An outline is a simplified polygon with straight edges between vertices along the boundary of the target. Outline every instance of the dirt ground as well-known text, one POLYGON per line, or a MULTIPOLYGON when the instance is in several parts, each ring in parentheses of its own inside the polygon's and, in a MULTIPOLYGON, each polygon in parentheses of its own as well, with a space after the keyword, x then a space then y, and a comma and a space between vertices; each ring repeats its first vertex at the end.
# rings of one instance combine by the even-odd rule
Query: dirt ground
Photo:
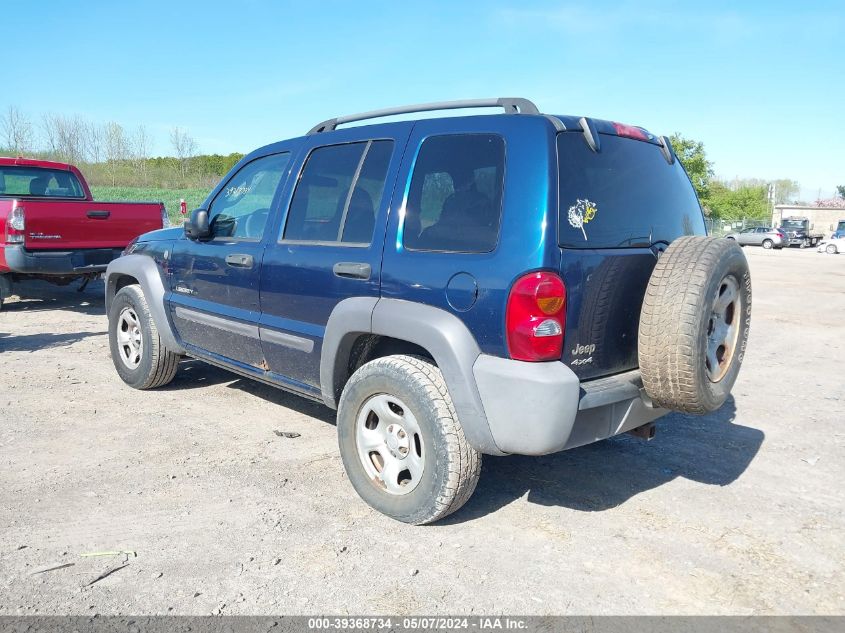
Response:
POLYGON ((19 287, 22 298, 7 304, 0 315, 0 614, 408 614, 413 613, 620 614, 845 614, 845 494, 845 257, 795 250, 779 252, 746 249, 752 268, 754 296, 750 347, 732 399, 719 411, 703 418, 673 414, 662 419, 651 443, 626 436, 552 456, 485 458, 480 486, 464 509, 438 525, 412 528, 375 513, 359 500, 345 477, 337 451, 333 411, 195 361, 184 361, 175 382, 160 391, 137 392, 121 384, 109 357, 100 283, 81 293, 34 283, 19 287), (298 438, 279 437, 274 430, 300 433, 298 438), (83 556, 108 551, 134 552, 110 556, 83 556))

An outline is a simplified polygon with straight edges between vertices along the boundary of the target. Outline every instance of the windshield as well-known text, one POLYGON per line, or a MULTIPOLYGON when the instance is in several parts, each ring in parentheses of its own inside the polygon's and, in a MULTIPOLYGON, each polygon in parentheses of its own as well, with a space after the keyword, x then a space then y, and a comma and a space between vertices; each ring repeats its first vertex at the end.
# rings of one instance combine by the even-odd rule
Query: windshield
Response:
POLYGON ((0 171, 0 196, 21 197, 27 196, 65 198, 84 198, 84 192, 80 183, 76 176, 71 172, 63 170, 21 166, 1 166, 0 171))
POLYGON ((781 228, 792 230, 799 229, 803 229, 805 225, 804 221, 796 220, 783 220, 781 228))
POLYGON ((558 135, 558 149, 560 176, 559 244, 567 248, 608 248, 648 246, 660 241, 670 242, 682 235, 706 235, 701 209, 691 184, 678 160, 669 165, 658 146, 651 143, 609 135, 602 135, 600 152, 592 152, 580 132, 565 132, 558 135))

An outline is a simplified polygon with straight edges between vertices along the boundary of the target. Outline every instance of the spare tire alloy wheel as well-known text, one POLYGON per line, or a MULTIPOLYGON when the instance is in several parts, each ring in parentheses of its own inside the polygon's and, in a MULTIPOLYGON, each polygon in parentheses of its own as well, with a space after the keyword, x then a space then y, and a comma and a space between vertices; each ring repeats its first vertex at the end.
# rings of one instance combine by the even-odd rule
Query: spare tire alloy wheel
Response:
POLYGON ((734 241, 711 237, 688 236, 675 240, 657 262, 647 288, 641 313, 638 345, 640 370, 645 390, 655 406, 689 413, 702 414, 718 409, 727 399, 739 373, 747 344, 750 327, 751 285, 748 263, 742 251, 734 241))
POLYGON ((728 275, 722 281, 714 298, 710 318, 708 323, 706 356, 705 362, 710 380, 715 383, 722 379, 731 365, 740 328, 736 318, 741 311, 741 299, 739 289, 739 283, 733 275, 728 275))

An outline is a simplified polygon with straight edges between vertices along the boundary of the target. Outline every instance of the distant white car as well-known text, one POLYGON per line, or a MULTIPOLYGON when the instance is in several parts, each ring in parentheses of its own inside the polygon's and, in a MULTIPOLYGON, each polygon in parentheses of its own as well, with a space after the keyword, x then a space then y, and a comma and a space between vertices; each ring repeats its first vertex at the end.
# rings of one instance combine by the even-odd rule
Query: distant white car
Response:
POLYGON ((838 238, 832 237, 824 239, 819 243, 817 251, 821 253, 823 252, 831 254, 835 254, 845 252, 845 237, 840 237, 838 238))

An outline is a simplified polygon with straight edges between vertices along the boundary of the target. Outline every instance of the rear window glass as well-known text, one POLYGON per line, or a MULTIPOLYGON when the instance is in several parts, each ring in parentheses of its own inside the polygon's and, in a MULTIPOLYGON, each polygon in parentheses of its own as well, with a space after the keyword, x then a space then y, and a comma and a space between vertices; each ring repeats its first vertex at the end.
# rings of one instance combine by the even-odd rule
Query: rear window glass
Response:
POLYGON ((498 239, 502 200, 505 156, 504 140, 500 136, 491 134, 436 135, 424 140, 416 161, 406 206, 404 229, 404 247, 414 250, 465 252, 488 252, 494 249, 498 239))
POLYGON ((558 150, 560 174, 560 206, 559 239, 561 246, 569 248, 604 248, 648 246, 660 241, 670 242, 681 235, 702 235, 706 233, 702 212, 690 182, 678 161, 668 164, 658 146, 646 142, 609 135, 601 135, 601 152, 593 152, 585 142, 582 133, 558 134, 558 150))
POLYGON ((0 196, 10 196, 21 197, 25 196, 67 198, 84 198, 84 191, 76 176, 69 171, 21 166, 5 166, 0 168, 0 196))

